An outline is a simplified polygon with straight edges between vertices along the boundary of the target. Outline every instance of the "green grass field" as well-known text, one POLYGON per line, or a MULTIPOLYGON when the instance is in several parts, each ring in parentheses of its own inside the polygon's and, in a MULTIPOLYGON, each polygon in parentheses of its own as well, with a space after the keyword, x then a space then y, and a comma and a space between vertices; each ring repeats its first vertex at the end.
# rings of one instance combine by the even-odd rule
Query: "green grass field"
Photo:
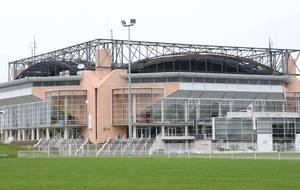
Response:
POLYGON ((230 190, 235 189, 239 190, 248 189, 254 190, 257 189, 281 189, 299 189, 300 185, 300 161, 294 160, 236 160, 228 159, 178 158, 111 158, 89 158, 85 157, 77 158, 16 158, 17 150, 23 150, 24 148, 16 146, 6 145, 0 143, 0 154, 6 153, 10 155, 10 158, 0 158, 0 190, 12 189, 14 190, 23 189, 56 189, 119 189, 169 189, 173 190, 180 189, 203 189, 230 190))
POLYGON ((204 159, 156 158, 54 158, 39 158, 31 159, 11 158, 11 159, 0 159, 0 189, 102 189, 207 189, 252 189, 299 189, 300 185, 299 175, 300 167, 299 161, 259 160, 204 159))
MULTIPOLYGON (((17 158, 18 156, 18 151, 26 151, 30 150, 30 149, 15 145, 1 143, 0 141, 0 155, 5 154, 9 155, 10 158, 17 158)), ((1 186, 0 188, 1 190, 1 186)))

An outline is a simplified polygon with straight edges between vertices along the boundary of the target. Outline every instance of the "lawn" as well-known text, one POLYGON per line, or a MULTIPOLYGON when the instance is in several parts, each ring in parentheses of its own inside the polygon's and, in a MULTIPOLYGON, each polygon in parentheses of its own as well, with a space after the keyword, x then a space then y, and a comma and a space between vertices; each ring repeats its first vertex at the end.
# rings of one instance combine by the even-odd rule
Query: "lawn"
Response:
POLYGON ((195 159, 165 158, 64 158, 37 158, 33 159, 25 158, 11 158, 7 159, 0 159, 0 189, 87 189, 164 189, 169 189, 173 190, 180 189, 226 189, 230 190, 235 189, 265 189, 299 189, 300 185, 299 175, 300 167, 300 161, 268 160, 242 160, 220 159, 205 159, 199 158, 195 159))
MULTIPOLYGON (((26 151, 30 150, 30 149, 15 145, 1 143, 0 141, 0 155, 5 154, 9 155, 10 158, 17 158, 18 156, 18 151, 26 151)), ((1 190, 1 186, 0 188, 1 190)))

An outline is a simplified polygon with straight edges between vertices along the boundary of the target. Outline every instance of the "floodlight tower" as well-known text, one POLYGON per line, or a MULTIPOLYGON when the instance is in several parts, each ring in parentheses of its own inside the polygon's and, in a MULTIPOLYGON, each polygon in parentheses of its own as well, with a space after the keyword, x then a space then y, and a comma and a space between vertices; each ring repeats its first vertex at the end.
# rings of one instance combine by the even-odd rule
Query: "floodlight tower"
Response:
POLYGON ((128 96, 129 112, 128 116, 129 140, 129 157, 132 157, 133 155, 132 137, 132 121, 131 117, 132 113, 131 96, 131 51, 130 34, 130 27, 134 25, 136 23, 136 19, 131 19, 130 22, 130 24, 126 24, 126 22, 127 21, 123 20, 121 22, 124 27, 128 27, 128 37, 129 55, 128 72, 128 96))

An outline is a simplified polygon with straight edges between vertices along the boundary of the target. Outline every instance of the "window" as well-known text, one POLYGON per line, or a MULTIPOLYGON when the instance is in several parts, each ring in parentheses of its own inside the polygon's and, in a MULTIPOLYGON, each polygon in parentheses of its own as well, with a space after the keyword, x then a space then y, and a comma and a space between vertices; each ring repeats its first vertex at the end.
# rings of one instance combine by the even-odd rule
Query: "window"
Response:
POLYGON ((179 82, 179 78, 175 77, 170 77, 169 79, 168 77, 168 82, 179 82))
POLYGON ((226 79, 216 79, 216 83, 226 83, 226 79))
POLYGON ((249 84, 259 84, 259 81, 257 80, 249 80, 249 84))
POLYGON ((131 81, 133 83, 140 83, 140 79, 138 78, 132 78, 131 81))
POLYGON ((248 84, 248 80, 244 79, 239 79, 238 82, 238 84, 248 84))
POLYGON ((154 80, 156 83, 163 82, 167 82, 167 78, 154 78, 154 80))
POLYGON ((192 78, 183 77, 182 79, 181 77, 181 82, 192 82, 192 78))
POLYGON ((271 81, 267 80, 260 80, 260 84, 263 85, 269 85, 269 82, 271 81))
POLYGON ((68 81, 68 86, 75 85, 79 85, 79 81, 68 81))
POLYGON ((153 78, 142 78, 141 81, 141 83, 153 83, 153 78))
POLYGON ((227 79, 227 83, 230 84, 237 84, 237 79, 227 79))
POLYGON ((56 86, 66 86, 67 85, 67 81, 56 81, 56 86))
POLYGON ((193 82, 196 83, 203 83, 203 78, 193 78, 193 82))
POLYGON ((215 79, 207 78, 205 80, 206 83, 215 83, 215 79))

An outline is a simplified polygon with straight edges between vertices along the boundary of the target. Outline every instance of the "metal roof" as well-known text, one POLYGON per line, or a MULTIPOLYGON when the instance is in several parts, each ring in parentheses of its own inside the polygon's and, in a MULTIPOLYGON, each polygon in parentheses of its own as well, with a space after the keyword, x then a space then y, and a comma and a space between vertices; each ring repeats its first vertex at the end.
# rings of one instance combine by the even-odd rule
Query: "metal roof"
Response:
MULTIPOLYGON (((284 63, 291 59, 296 63, 300 54, 300 50, 286 49, 244 47, 228 46, 204 45, 157 42, 132 41, 129 47, 127 40, 97 39, 46 53, 27 58, 14 61, 9 63, 9 80, 15 80, 19 74, 29 68, 33 68, 42 62, 57 62, 68 65, 71 73, 76 73, 78 64, 83 64, 86 70, 92 70, 98 67, 103 67, 101 60, 110 59, 112 63, 111 67, 112 69, 121 68, 127 68, 129 61, 129 51, 131 56, 132 69, 143 69, 148 63, 176 58, 180 59, 184 56, 199 56, 208 55, 218 59, 227 60, 227 58, 234 62, 234 60, 239 61, 239 65, 241 65, 245 68, 255 69, 262 72, 266 71, 266 68, 270 68, 274 72, 265 74, 271 75, 274 74, 284 74, 288 75, 289 71, 283 72, 284 63), (106 50, 104 54, 96 53, 100 50, 106 50)), ((45 71, 47 76, 51 74, 55 70, 52 66, 49 71, 45 71)), ((34 74, 44 73, 36 69, 34 74)), ((26 77, 25 73, 22 77, 26 77)))
POLYGON ((8 87, 18 85, 35 82, 41 82, 58 81, 75 81, 83 79, 83 75, 80 75, 76 76, 64 76, 42 77, 34 77, 24 78, 16 80, 6 82, 2 83, 0 83, 0 88, 8 87))
MULTIPOLYGON (((278 76, 276 75, 251 75, 235 74, 231 74, 211 73, 201 73, 181 72, 163 72, 159 73, 135 73, 131 74, 131 78, 152 78, 171 77, 182 77, 201 78, 212 78, 231 79, 248 79, 263 80, 267 80, 282 81, 286 83, 290 83, 294 81, 293 80, 292 77, 285 75, 278 76)), ((123 78, 128 78, 128 74, 121 74, 119 75, 123 78)))

